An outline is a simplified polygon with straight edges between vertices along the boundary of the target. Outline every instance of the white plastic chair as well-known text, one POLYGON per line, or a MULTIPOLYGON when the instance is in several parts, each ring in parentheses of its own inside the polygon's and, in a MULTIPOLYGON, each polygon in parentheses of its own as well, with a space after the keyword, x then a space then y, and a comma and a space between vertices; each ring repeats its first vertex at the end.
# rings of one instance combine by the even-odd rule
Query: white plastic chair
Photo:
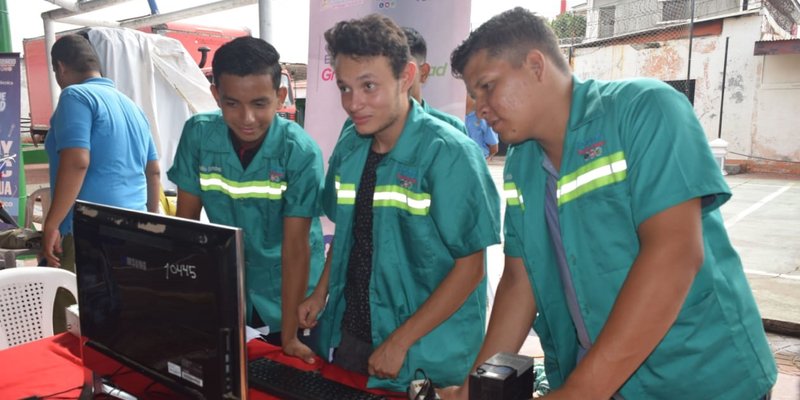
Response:
POLYGON ((62 269, 47 267, 20 267, 0 270, 0 349, 17 345, 36 340, 53 335, 53 318, 55 296, 58 288, 63 287, 72 293, 77 299, 77 287, 75 274, 62 269))

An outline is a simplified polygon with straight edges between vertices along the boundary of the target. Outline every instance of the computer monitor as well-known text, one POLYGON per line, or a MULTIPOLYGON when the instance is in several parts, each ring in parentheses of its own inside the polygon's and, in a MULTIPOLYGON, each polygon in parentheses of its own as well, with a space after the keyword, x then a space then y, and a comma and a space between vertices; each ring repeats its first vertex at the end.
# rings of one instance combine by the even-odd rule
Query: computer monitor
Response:
POLYGON ((82 355, 85 368, 93 371, 95 388, 99 376, 105 384, 141 398, 172 398, 241 399, 247 396, 244 326, 243 263, 242 231, 236 228, 77 201, 74 210, 74 231, 82 355))

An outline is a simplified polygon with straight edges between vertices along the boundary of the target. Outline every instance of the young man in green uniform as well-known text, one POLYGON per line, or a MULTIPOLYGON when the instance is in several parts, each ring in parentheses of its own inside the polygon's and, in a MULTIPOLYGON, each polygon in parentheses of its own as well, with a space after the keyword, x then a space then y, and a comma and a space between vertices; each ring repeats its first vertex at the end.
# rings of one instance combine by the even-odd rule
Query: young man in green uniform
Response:
POLYGON ((258 38, 240 37, 217 49, 212 65, 213 79, 211 90, 221 110, 195 115, 186 122, 172 168, 167 175, 178 187, 177 216, 198 220, 203 207, 211 222, 240 227, 244 230, 246 276, 247 324, 256 328, 266 325, 271 330, 266 340, 282 346, 285 353, 313 363, 313 351, 298 339, 297 307, 318 280, 324 263, 319 201, 322 186, 323 168, 321 153, 317 145, 299 125, 275 115, 288 92, 280 85, 281 66, 278 53, 273 46, 258 38))
MULTIPOLYGON (((776 380, 776 367, 741 262, 728 239, 718 207, 731 197, 730 191, 711 155, 704 132, 685 96, 659 81, 645 79, 611 82, 578 79, 572 75, 545 20, 518 7, 494 17, 472 33, 452 54, 453 73, 462 77, 478 111, 511 147, 504 173, 507 206, 504 226, 506 262, 504 274, 499 284, 488 331, 476 365, 499 351, 517 352, 532 325, 540 336, 549 383, 554 390, 547 399, 763 399, 776 380)), ((466 398, 465 386, 444 391, 445 398, 466 398)))
POLYGON ((466 135, 467 131, 464 122, 460 119, 452 115, 431 107, 422 97, 422 87, 429 77, 431 67, 427 60, 427 45, 423 36, 416 30, 410 27, 404 27, 403 30, 407 40, 411 54, 417 66, 417 70, 409 94, 413 98, 421 105, 424 111, 441 120, 451 125, 466 135))
POLYGON ((337 226, 329 260, 316 291, 300 306, 301 326, 314 327, 318 322, 323 345, 319 352, 327 356, 329 348, 335 348, 333 362, 347 369, 370 375, 367 386, 404 392, 420 367, 436 385, 450 385, 459 382, 467 372, 483 339, 486 305, 484 248, 499 242, 499 197, 478 148, 462 132, 424 112, 407 94, 416 73, 402 29, 387 17, 372 14, 362 19, 339 22, 324 34, 332 57, 343 107, 353 122, 342 134, 330 158, 323 199, 325 213, 337 226))

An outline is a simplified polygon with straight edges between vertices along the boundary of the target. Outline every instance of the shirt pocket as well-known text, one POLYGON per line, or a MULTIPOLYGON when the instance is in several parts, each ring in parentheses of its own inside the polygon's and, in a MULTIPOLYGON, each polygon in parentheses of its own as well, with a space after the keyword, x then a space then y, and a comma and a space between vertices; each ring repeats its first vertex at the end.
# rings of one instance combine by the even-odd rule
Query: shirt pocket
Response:
POLYGON ((435 255, 433 249, 433 242, 439 240, 438 236, 429 217, 411 214, 405 211, 398 211, 399 234, 398 237, 400 256, 405 255, 410 266, 424 270, 429 270, 436 262, 435 255))
MULTIPOLYGON (((631 196, 626 182, 619 182, 598 188, 574 200, 575 204, 566 204, 574 208, 570 212, 575 219, 566 224, 562 223, 562 232, 564 232, 565 225, 580 232, 581 237, 593 240, 582 240, 586 247, 587 251, 576 254, 581 257, 591 257, 601 273, 609 273, 629 268, 639 250, 639 240, 636 227, 631 208, 631 196)), ((568 262, 575 263, 567 253, 568 262)))

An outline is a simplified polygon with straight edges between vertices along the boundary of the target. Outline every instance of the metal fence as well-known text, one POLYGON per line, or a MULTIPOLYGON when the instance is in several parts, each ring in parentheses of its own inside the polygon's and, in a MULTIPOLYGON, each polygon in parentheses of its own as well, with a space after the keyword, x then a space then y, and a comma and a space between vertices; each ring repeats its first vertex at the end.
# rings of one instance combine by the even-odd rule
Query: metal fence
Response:
POLYGON ((695 98, 696 76, 692 69, 693 54, 696 50, 695 36, 710 34, 724 17, 760 9, 762 1, 722 0, 597 0, 575 10, 552 21, 553 27, 560 39, 561 47, 576 75, 582 78, 591 78, 608 80, 635 77, 649 77, 659 79, 669 83, 685 94, 692 102, 695 98))

